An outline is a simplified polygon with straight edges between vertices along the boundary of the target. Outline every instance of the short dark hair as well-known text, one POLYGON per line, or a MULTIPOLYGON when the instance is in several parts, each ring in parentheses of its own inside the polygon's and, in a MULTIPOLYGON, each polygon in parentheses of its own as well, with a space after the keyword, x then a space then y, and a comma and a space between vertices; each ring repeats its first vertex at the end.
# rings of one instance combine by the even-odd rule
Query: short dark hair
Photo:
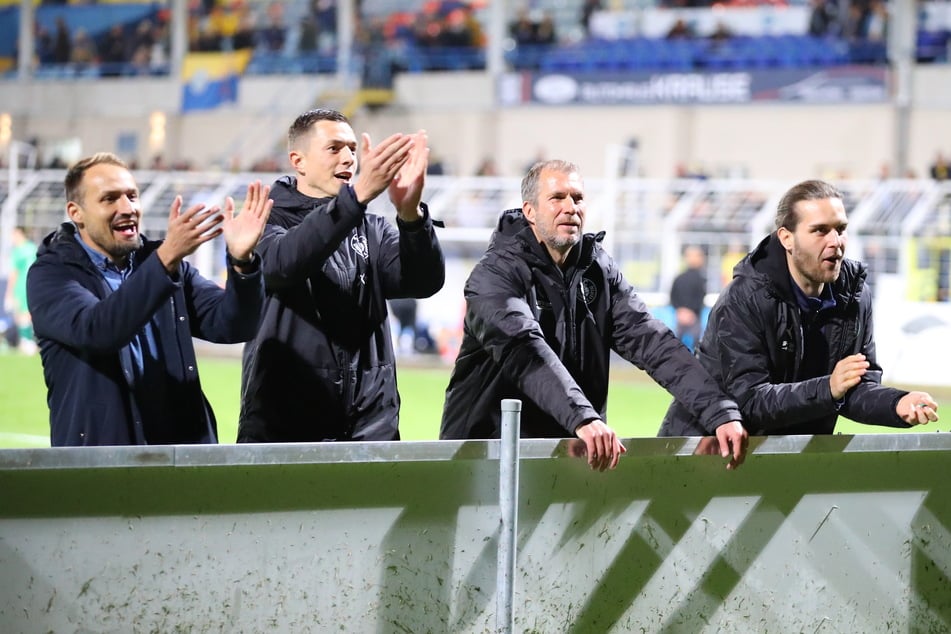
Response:
POLYGON ((87 170, 96 165, 103 164, 115 165, 127 169, 129 169, 127 164, 118 156, 109 152, 100 152, 81 159, 74 164, 68 169, 64 181, 67 202, 73 202, 80 203, 84 195, 84 191, 82 185, 83 178, 87 170))
POLYGON ((523 202, 537 203, 540 175, 543 170, 548 169, 561 173, 580 173, 578 166, 572 162, 556 159, 540 161, 532 165, 521 183, 521 194, 523 202))
POLYGON ((841 200, 843 196, 840 190, 830 183, 819 180, 806 180, 790 188, 783 196, 778 204, 775 225, 775 229, 784 228, 794 232, 799 220, 795 205, 802 201, 831 199, 836 198, 841 200))
POLYGON ((351 125, 349 119, 341 112, 331 109, 317 108, 305 112, 298 116, 289 128, 287 137, 288 149, 293 149, 297 144, 299 140, 307 136, 311 132, 313 124, 319 121, 332 121, 344 123, 351 125))

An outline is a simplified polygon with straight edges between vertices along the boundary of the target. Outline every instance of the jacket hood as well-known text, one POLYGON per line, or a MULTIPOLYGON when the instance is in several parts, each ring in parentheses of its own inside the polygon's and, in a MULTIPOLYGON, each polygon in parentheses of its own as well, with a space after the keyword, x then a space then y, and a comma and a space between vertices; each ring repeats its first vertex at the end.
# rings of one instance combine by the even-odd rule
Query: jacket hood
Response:
POLYGON ((46 236, 41 242, 36 253, 38 257, 57 251, 60 245, 70 242, 75 243, 75 237, 77 230, 75 226, 72 222, 63 222, 57 229, 46 236))
POLYGON ((516 236, 520 234, 524 234, 531 237, 534 242, 534 235, 528 222, 520 208, 506 209, 500 214, 497 226, 492 235, 490 241, 490 248, 498 243, 504 243, 509 241, 516 236))
POLYGON ((269 217, 269 223, 289 228, 299 224, 303 217, 310 213, 314 208, 326 202, 333 197, 315 198, 304 194, 297 189, 297 177, 290 175, 285 175, 274 182, 271 188, 270 197, 275 202, 269 217))
MULTIPOLYGON (((752 277, 762 279, 776 295, 789 302, 796 303, 786 257, 786 252, 775 231, 767 236, 744 258, 734 267, 733 278, 752 277)), ((839 276, 832 284, 832 290, 837 302, 860 297, 862 284, 867 275, 865 265, 855 260, 843 259, 839 276)))

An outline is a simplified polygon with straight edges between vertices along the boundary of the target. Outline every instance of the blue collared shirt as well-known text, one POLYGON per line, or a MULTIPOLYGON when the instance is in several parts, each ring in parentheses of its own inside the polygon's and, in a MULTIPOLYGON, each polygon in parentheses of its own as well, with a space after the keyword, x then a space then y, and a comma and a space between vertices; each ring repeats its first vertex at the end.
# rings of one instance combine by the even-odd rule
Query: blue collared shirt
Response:
MULTIPOLYGON (((137 384, 141 385, 142 380, 146 375, 146 366, 157 368, 159 354, 151 320, 135 335, 128 345, 135 367, 137 384)), ((128 264, 122 271, 104 256, 87 245, 76 231, 75 236, 76 240, 84 249, 112 291, 117 291, 121 285, 132 273, 136 265, 136 253, 132 252, 128 259, 128 264)))

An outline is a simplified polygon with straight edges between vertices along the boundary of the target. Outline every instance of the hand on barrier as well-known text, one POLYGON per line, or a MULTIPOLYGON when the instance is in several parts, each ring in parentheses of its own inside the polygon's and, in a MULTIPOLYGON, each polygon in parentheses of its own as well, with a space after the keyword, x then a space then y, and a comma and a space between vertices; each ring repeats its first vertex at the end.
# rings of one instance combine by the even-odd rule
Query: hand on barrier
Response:
POLYGON ((920 425, 938 421, 939 419, 937 412, 938 404, 928 393, 919 391, 914 391, 908 393, 899 400, 896 406, 896 412, 905 422, 914 425, 920 425))
POLYGON ((612 469, 616 468, 620 455, 626 452, 626 448, 621 443, 614 431, 601 420, 595 419, 582 424, 576 430, 576 435, 584 441, 588 464, 593 469, 603 471, 608 468, 612 469))
POLYGON ((744 462, 749 440, 748 432, 739 421, 733 421, 720 425, 716 430, 716 436, 718 443, 721 457, 730 459, 726 467, 727 470, 733 470, 737 468, 744 462))

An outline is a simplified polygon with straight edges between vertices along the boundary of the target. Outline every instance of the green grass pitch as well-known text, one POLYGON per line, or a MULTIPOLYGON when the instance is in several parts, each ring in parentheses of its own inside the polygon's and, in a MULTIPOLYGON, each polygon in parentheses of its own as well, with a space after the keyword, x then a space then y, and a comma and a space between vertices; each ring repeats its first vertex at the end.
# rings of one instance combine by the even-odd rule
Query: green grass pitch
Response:
MULTIPOLYGON (((46 404, 46 393, 39 356, 24 356, 7 352, 0 357, 0 448, 17 448, 49 446, 48 410, 46 404)), ((655 436, 671 398, 669 394, 639 371, 622 367, 613 369, 609 391, 608 422, 622 438, 655 436)), ((443 366, 420 367, 404 362, 398 369, 398 381, 402 401, 400 429, 403 440, 435 440, 438 436, 444 394, 451 368, 443 366)), ((202 385, 218 419, 219 436, 222 443, 233 443, 235 439, 239 404, 240 376, 240 360, 231 358, 202 357, 199 362, 202 385)), ((862 425, 840 418, 836 431, 844 434, 883 433, 902 430, 862 425)), ((948 430, 946 419, 915 431, 948 430)), ((932 389, 932 393, 940 403, 950 395, 948 390, 932 389)))

